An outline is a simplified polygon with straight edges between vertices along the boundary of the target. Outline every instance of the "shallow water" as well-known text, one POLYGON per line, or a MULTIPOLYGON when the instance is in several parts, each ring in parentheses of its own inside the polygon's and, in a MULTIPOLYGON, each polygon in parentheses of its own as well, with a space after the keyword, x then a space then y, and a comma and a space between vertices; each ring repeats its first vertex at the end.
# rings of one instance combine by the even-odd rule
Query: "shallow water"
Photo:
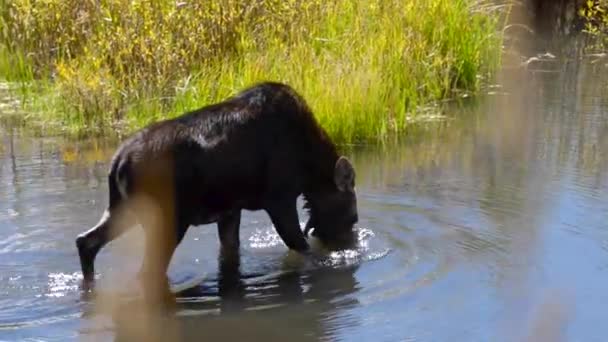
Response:
MULTIPOLYGON (((241 266, 218 262, 218 241, 215 225, 192 227, 172 260, 169 275, 175 289, 191 289, 179 299, 177 317, 168 327, 175 339, 242 340, 504 341, 602 341, 608 333, 608 326, 602 324, 608 299, 608 111, 607 85, 602 76, 607 71, 603 63, 566 63, 554 61, 537 69, 507 71, 501 85, 481 99, 454 111, 448 120, 422 127, 404 141, 381 148, 355 148, 349 154, 357 168, 360 215, 357 247, 312 262, 288 253, 264 214, 247 212, 242 222, 241 266)), ((75 236, 97 222, 107 201, 105 175, 116 142, 95 140, 68 141, 58 138, 35 138, 17 128, 5 125, 0 131, 0 340, 110 340, 138 336, 138 316, 124 307, 113 316, 98 308, 106 304, 81 298, 79 266, 74 241, 75 236)), ((97 260, 100 293, 114 294, 129 290, 141 261, 141 231, 135 229, 103 249, 97 260)))

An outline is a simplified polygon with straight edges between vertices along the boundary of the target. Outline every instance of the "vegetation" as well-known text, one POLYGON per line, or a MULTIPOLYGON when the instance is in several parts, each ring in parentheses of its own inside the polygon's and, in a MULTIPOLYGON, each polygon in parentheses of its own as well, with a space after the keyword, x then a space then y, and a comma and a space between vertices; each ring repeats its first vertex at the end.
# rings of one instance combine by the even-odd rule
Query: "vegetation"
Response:
POLYGON ((591 49, 605 50, 608 46, 608 0, 587 0, 579 10, 578 14, 584 21, 584 32, 590 35, 594 41, 589 45, 591 49))
POLYGON ((181 2, 162 0, 0 0, 0 76, 10 81, 19 81, 31 120, 68 130, 89 133, 109 128, 129 131, 152 121, 173 116, 222 99, 257 81, 270 80, 287 82, 304 95, 322 124, 333 137, 343 142, 380 138, 402 131, 421 108, 460 92, 475 92, 499 63, 501 40, 498 7, 482 0, 367 0, 266 0, 252 1, 228 0, 181 2))

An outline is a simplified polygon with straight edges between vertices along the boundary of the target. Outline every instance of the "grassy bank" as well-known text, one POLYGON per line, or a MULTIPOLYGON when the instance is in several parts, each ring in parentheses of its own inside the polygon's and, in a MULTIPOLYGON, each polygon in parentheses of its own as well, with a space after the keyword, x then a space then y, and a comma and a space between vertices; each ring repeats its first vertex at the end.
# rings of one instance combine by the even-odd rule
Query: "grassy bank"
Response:
POLYGON ((590 1, 586 1, 578 10, 578 15, 582 18, 584 26, 583 32, 587 34, 591 38, 591 42, 587 46, 589 50, 599 51, 603 52, 608 50, 608 0, 594 0, 590 1))
POLYGON ((33 2, 25 0, 0 0, 2 27, 0 34, 0 76, 10 80, 25 81, 29 86, 21 88, 32 121, 74 132, 91 132, 107 129, 128 131, 158 119, 175 116, 187 110, 220 100, 257 81, 274 80, 289 83, 306 98, 323 126, 337 139, 344 142, 379 138, 402 131, 422 106, 453 96, 456 91, 474 92, 499 63, 501 38, 497 8, 483 1, 455 0, 310 0, 285 0, 186 2, 142 0, 49 0, 33 2))

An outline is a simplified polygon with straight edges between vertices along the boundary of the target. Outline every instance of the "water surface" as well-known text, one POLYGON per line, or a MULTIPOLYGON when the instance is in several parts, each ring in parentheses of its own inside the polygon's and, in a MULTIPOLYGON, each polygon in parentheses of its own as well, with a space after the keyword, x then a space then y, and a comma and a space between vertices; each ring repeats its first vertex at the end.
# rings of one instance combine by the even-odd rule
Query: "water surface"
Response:
MULTIPOLYGON (((287 251, 264 214, 247 212, 242 221, 242 252, 240 265, 224 265, 218 261, 218 240, 215 225, 192 227, 173 259, 169 274, 174 287, 195 289, 180 299, 177 317, 168 328, 176 339, 242 340, 505 341, 604 341, 608 328, 604 322, 608 291, 608 88, 603 76, 607 70, 602 63, 553 61, 536 69, 507 71, 499 86, 491 89, 489 94, 450 113, 450 119, 424 126, 400 142, 380 148, 357 147, 348 152, 357 169, 360 216, 357 247, 330 255, 320 262, 303 261, 287 251)), ((101 304, 81 298, 79 267, 74 237, 97 222, 107 202, 106 171, 117 142, 96 139, 80 140, 35 137, 9 124, 0 129, 0 340, 108 340, 133 337, 139 331, 97 307, 101 304)), ((141 261, 142 233, 136 228, 101 251, 97 261, 100 291, 117 294, 130 288, 141 261)))

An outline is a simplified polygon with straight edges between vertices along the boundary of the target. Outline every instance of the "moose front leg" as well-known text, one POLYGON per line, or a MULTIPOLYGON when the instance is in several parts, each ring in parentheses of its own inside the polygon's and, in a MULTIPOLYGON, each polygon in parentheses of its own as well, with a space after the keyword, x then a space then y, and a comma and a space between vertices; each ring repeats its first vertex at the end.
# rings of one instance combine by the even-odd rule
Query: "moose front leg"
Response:
POLYGON ((288 248, 301 253, 307 253, 309 250, 309 245, 305 238, 304 234, 301 229, 295 199, 285 199, 276 201, 270 204, 266 209, 277 232, 288 248))

